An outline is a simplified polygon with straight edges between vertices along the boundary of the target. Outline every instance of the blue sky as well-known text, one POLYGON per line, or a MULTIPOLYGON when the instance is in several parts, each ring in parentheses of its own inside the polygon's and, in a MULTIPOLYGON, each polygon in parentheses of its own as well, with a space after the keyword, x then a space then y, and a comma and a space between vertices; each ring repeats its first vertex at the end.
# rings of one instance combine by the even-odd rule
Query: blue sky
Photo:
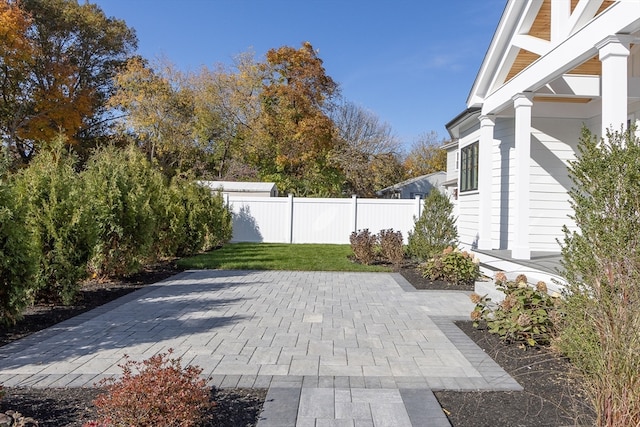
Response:
POLYGON ((123 19, 136 30, 139 41, 139 53, 150 60, 164 56, 183 70, 194 70, 203 65, 228 64, 236 54, 253 50, 260 61, 268 49, 286 45, 297 47, 307 40, 318 50, 328 75, 338 82, 344 97, 375 114, 390 125, 394 133, 407 147, 422 134, 435 130, 441 138, 449 137, 444 125, 464 109, 467 96, 507 0, 197 0, 91 0, 100 6, 107 15, 123 19))

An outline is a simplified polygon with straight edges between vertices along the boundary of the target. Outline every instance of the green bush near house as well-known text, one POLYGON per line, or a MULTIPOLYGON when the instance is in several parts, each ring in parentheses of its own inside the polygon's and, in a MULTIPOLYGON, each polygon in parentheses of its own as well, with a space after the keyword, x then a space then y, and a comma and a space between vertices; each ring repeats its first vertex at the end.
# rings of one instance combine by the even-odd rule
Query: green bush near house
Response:
POLYGON ((470 298, 476 305, 471 315, 474 325, 478 326, 481 320, 486 322, 490 332, 498 335, 504 341, 508 343, 522 343, 531 347, 543 344, 549 344, 556 333, 558 325, 562 316, 562 300, 557 296, 550 296, 547 292, 547 287, 544 282, 540 282, 534 287, 530 286, 525 275, 520 275, 513 281, 508 281, 504 273, 498 272, 495 279, 496 288, 504 293, 504 300, 498 304, 493 304, 489 298, 473 293, 470 298))
POLYGON ((431 280, 442 280, 453 284, 474 282, 478 277, 480 273, 479 268, 479 260, 469 253, 450 246, 444 249, 442 253, 435 256, 422 263, 419 267, 424 277, 427 277, 431 280))
POLYGON ((608 132, 606 139, 600 140, 583 128, 577 160, 570 163, 569 173, 574 185, 570 193, 574 219, 579 231, 572 231, 565 227, 562 248, 564 276, 567 280, 565 314, 556 343, 559 349, 567 355, 582 374, 583 383, 594 405, 599 426, 640 426, 640 168, 640 141, 632 128, 628 131, 608 132))
POLYGON ((409 232, 408 239, 407 253, 411 256, 421 261, 427 260, 439 254, 449 246, 456 247, 458 242, 458 234, 453 213, 453 206, 448 196, 436 190, 430 192, 429 196, 424 200, 424 209, 419 218, 415 218, 414 230, 409 232))

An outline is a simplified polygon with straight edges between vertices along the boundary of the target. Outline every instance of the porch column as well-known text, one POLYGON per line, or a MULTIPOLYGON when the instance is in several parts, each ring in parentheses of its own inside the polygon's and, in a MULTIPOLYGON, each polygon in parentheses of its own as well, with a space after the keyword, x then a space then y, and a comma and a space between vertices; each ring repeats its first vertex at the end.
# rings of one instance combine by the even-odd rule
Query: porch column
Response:
POLYGON ((602 131, 601 136, 605 138, 607 129, 614 131, 619 131, 622 125, 626 130, 627 117, 628 75, 628 57, 630 53, 629 47, 629 43, 625 36, 618 36, 614 35, 605 39, 596 46, 599 51, 599 57, 602 66, 601 87, 602 113, 602 131))
POLYGON ((513 171, 515 180, 514 213, 513 217, 514 225, 513 241, 511 247, 513 258, 526 260, 530 259, 531 252, 530 247, 530 169, 531 135, 532 93, 522 93, 513 97, 515 113, 515 158, 513 171))
POLYGON ((478 161, 478 188, 480 197, 479 204, 478 249, 492 250, 492 200, 493 196, 492 185, 492 159, 494 136, 495 117, 492 115, 482 115, 479 117, 480 123, 479 158, 478 161))

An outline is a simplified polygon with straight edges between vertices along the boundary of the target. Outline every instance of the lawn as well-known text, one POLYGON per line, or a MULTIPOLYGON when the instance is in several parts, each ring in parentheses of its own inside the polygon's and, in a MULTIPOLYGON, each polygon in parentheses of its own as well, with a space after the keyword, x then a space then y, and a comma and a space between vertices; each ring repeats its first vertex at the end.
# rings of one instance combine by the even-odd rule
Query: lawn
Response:
POLYGON ((235 243, 226 245, 219 249, 187 258, 183 258, 178 261, 178 267, 185 269, 218 269, 241 270, 274 270, 297 271, 348 271, 387 272, 392 270, 385 266, 370 266, 354 263, 348 258, 352 254, 350 245, 320 244, 284 244, 262 243, 235 243))

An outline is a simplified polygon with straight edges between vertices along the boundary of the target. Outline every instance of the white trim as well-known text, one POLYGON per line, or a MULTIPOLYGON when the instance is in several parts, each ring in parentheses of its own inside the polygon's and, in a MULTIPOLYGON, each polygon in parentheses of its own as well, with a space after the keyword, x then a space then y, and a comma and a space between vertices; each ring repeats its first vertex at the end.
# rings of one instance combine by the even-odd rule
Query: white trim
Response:
POLYGON ((564 74, 598 53, 595 45, 613 32, 636 31, 640 28, 640 1, 633 2, 617 2, 575 33, 562 43, 554 48, 546 55, 540 58, 484 99, 482 109, 483 115, 498 112, 511 105, 513 94, 528 91, 534 91, 564 74))

